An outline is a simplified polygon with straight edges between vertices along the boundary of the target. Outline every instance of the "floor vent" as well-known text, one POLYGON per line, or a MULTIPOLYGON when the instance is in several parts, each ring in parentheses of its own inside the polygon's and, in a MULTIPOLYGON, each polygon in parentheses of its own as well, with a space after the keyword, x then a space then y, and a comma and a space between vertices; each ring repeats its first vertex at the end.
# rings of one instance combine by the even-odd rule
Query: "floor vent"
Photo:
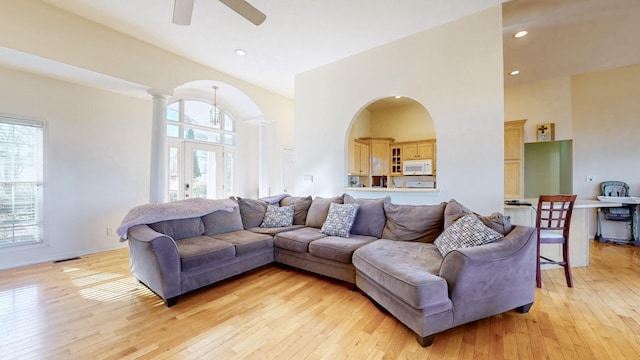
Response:
POLYGON ((73 257, 71 258, 64 259, 58 260, 54 260, 53 263, 58 263, 65 262, 69 261, 76 260, 80 259, 80 257, 73 257))

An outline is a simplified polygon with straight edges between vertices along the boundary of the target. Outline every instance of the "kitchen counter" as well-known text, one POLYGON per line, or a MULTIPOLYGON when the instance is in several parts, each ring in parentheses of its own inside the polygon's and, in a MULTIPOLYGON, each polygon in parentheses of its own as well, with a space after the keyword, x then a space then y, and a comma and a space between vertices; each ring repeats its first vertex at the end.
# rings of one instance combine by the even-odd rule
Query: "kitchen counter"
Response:
POLYGON ((374 192, 401 192, 405 193, 409 192, 430 193, 438 193, 441 191, 437 188, 396 188, 374 187, 344 187, 343 189, 346 191, 351 191, 374 192))
MULTIPOLYGON (((603 202, 598 200, 586 199, 576 199, 571 221, 569 241, 569 255, 571 267, 589 266, 589 243, 590 213, 592 209, 604 207, 620 207, 621 203, 607 202, 603 202)), ((521 199, 521 201, 532 203, 532 206, 514 205, 504 205, 504 214, 511 216, 511 224, 524 225, 535 227, 538 198, 528 199, 521 199)), ((541 247, 541 255, 553 259, 562 259, 561 245, 550 244, 541 247)), ((545 268, 557 267, 558 266, 546 266, 545 268)))

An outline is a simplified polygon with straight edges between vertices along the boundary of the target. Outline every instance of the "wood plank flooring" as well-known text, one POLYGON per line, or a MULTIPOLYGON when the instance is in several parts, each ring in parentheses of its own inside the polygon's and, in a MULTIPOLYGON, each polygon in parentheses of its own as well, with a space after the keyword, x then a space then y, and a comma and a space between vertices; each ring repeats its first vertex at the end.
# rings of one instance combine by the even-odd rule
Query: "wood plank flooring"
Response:
POLYGON ((519 314, 513 311, 474 322, 437 334, 432 347, 420 348, 411 332, 391 316, 382 312, 360 293, 348 290, 342 283, 293 269, 269 266, 181 297, 176 307, 166 308, 158 297, 136 281, 130 274, 127 249, 85 256, 80 259, 56 264, 48 263, 0 271, 0 359, 359 359, 640 359, 640 248, 591 241, 591 267, 573 269, 574 289, 567 289, 562 269, 543 270, 543 288, 536 290, 536 300, 529 314, 519 314))

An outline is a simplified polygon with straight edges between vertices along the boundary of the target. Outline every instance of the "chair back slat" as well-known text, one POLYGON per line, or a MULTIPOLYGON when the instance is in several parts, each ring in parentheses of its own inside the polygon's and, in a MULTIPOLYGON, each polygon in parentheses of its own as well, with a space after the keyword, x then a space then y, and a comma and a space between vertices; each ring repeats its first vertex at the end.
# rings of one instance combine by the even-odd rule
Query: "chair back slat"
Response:
POLYGON ((537 219, 536 223, 537 231, 544 230, 562 230, 565 237, 568 236, 571 218, 576 195, 540 195, 537 210, 537 219))

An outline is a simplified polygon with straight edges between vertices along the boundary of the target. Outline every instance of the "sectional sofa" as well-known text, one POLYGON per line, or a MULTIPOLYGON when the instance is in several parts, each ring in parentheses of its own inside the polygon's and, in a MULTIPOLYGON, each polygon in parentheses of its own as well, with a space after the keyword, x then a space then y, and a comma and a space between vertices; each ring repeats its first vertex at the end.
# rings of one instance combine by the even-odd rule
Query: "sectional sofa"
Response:
POLYGON ((236 198, 221 200, 192 199, 166 204, 143 205, 130 211, 117 232, 129 243, 131 270, 135 277, 164 300, 167 306, 175 306, 180 295, 274 262, 341 280, 362 292, 412 330, 422 346, 430 345, 435 334, 459 325, 514 309, 525 314, 534 302, 536 241, 534 227, 510 226, 508 219, 497 213, 487 216, 476 214, 454 200, 435 205, 395 205, 388 198, 358 199, 345 194, 329 198, 298 197, 283 195, 265 199, 236 198))

